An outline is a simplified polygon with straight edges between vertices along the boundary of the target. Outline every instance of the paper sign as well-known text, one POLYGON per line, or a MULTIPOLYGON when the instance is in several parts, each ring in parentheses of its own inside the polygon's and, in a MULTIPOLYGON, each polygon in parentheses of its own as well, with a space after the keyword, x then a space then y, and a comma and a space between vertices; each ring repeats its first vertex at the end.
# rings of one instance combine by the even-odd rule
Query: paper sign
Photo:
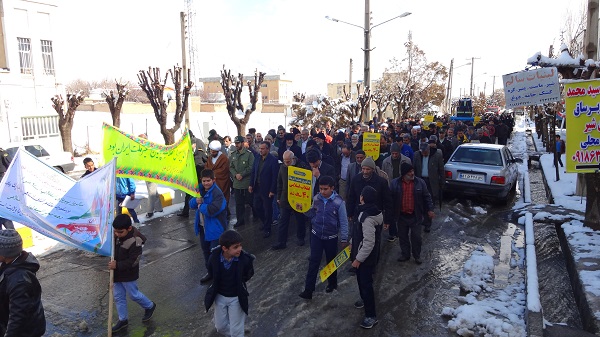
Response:
POLYGON ((292 166, 288 166, 288 201, 291 207, 298 212, 304 213, 310 209, 312 201, 312 171, 292 166))
POLYGON ((566 171, 570 173, 590 173, 595 172, 600 169, 600 80, 592 80, 590 81, 581 81, 566 83, 564 85, 566 106, 565 111, 568 126, 566 134, 566 171))
POLYGON ((429 125, 433 122, 434 116, 432 115, 426 115, 425 117, 424 115, 423 128, 425 130, 429 130, 429 125))
POLYGON ((142 200, 142 198, 136 198, 132 200, 130 196, 128 194, 120 205, 122 207, 133 209, 136 209, 140 204, 142 200))
POLYGON ((349 259, 350 255, 350 246, 348 246, 343 250, 330 262, 319 272, 321 282, 325 282, 326 279, 343 264, 349 259))
POLYGON ((379 133, 365 132, 363 135, 363 139, 362 148, 365 153, 367 157, 372 157, 373 160, 377 160, 379 156, 380 152, 380 139, 381 135, 379 133))

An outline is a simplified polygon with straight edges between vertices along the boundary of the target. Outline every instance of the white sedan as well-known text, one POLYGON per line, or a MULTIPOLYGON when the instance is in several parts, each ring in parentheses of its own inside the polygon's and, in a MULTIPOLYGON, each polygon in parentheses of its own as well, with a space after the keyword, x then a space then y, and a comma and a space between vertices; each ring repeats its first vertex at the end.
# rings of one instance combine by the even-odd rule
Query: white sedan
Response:
POLYGON ((479 196, 496 198, 504 204, 508 201, 509 193, 516 188, 518 176, 518 170, 517 163, 522 162, 521 158, 514 158, 511 152, 506 146, 502 145, 478 143, 467 143, 459 146, 453 153, 445 166, 446 182, 443 190, 453 193, 458 193, 469 196, 479 196))
MULTIPOLYGON (((60 151, 51 154, 45 149, 40 145, 35 144, 31 145, 19 145, 27 151, 34 155, 39 159, 49 165, 64 173, 68 173, 74 169, 75 165, 73 156, 68 152, 60 151)), ((14 156, 18 150, 19 146, 7 148, 6 150, 11 160, 14 156)))

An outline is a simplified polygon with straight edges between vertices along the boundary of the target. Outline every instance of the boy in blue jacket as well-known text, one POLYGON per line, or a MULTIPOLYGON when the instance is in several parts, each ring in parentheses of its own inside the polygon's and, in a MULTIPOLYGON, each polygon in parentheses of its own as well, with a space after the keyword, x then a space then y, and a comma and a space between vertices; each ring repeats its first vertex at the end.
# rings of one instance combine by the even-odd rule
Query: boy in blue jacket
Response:
MULTIPOLYGON (((130 178, 126 178, 116 177, 116 201, 117 215, 121 215, 122 211, 121 203, 125 200, 126 196, 130 196, 133 201, 135 199, 135 195, 136 189, 135 182, 130 178)), ((133 219, 135 224, 140 222, 134 209, 128 208, 127 210, 133 219)))
MULTIPOLYGON (((309 267, 307 272, 304 291, 299 296, 305 299, 312 299, 312 293, 314 292, 316 280, 323 252, 325 252, 326 260, 326 264, 334 259, 338 251, 338 234, 340 235, 342 244, 344 247, 348 245, 348 219, 345 204, 342 198, 334 191, 335 182, 332 176, 321 176, 319 180, 319 189, 320 193, 313 198, 313 205, 306 215, 311 218, 310 251, 309 267)), ((332 273, 327 280, 328 284, 325 292, 330 293, 337 288, 337 272, 332 273)))
MULTIPOLYGON (((212 249, 219 245, 219 236, 225 231, 227 215, 225 211, 227 203, 223 193, 216 184, 214 171, 205 168, 201 173, 201 181, 202 187, 200 191, 201 198, 192 198, 189 203, 191 209, 197 209, 195 216, 195 234, 200 236, 200 241, 206 264, 208 264, 208 259, 212 249), (203 229, 201 223, 200 214, 204 215, 204 220, 203 229)), ((212 277, 208 272, 201 280, 202 283, 210 281, 212 277)))

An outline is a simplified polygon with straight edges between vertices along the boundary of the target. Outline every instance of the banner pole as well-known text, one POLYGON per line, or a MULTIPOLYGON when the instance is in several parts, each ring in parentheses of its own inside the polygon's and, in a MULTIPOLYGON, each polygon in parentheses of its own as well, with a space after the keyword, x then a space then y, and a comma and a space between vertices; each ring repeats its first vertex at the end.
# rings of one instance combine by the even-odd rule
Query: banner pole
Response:
MULTIPOLYGON (((113 296, 114 280, 114 270, 110 268, 109 273, 109 286, 108 321, 107 336, 112 337, 112 323, 114 295, 113 296)), ((110 262, 114 261, 115 239, 112 224, 108 224, 109 228, 109 235, 111 235, 111 251, 110 262)), ((115 195, 116 197, 116 171, 113 175, 113 188, 111 198, 116 202, 115 195)), ((113 222, 114 220, 115 205, 113 203, 111 211, 113 212, 113 222)), ((115 169, 117 159, 115 156, 115 169)))

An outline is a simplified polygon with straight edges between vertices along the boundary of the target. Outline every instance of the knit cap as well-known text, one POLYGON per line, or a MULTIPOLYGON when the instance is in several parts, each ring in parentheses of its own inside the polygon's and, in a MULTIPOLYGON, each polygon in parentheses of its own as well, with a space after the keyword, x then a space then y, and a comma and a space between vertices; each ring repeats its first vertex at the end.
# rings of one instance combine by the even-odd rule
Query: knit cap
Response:
POLYGON ((373 187, 369 186, 365 186, 362 190, 361 194, 363 198, 364 203, 367 204, 373 203, 376 201, 377 197, 377 193, 375 189, 373 187))
POLYGON ((369 167, 374 170, 375 170, 376 166, 375 163, 371 157, 368 157, 364 159, 361 164, 361 167, 369 167))
POLYGON ((17 257, 22 251, 22 238, 16 230, 10 229, 6 229, 4 230, 0 230, 0 256, 12 258, 10 257, 17 257))
POLYGON ((390 152, 401 152, 401 148, 400 144, 396 143, 394 143, 391 145, 390 152))
POLYGON ((402 163, 401 166, 401 175, 402 177, 408 173, 415 168, 410 164, 408 163, 402 163))

